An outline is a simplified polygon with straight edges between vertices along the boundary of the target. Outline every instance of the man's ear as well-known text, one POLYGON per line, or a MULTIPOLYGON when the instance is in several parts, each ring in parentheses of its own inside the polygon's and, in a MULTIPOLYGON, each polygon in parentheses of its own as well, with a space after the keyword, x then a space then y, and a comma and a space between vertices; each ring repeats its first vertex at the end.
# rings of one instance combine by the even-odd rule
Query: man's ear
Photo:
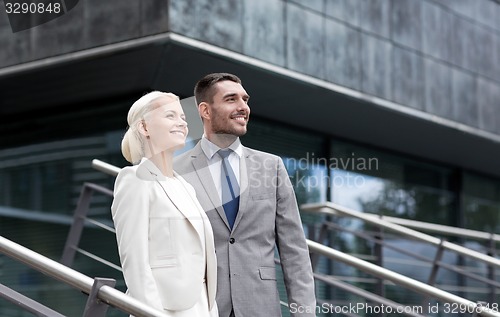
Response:
POLYGON ((202 119, 205 120, 209 120, 211 115, 211 110, 209 106, 206 102, 201 102, 198 107, 199 114, 202 119))

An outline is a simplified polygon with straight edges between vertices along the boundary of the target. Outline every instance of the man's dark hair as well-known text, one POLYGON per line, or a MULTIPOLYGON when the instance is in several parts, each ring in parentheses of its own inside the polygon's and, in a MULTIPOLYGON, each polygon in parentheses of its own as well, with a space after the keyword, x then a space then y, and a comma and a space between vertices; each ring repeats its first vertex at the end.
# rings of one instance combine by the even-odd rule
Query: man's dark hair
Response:
POLYGON ((223 81, 232 81, 241 84, 241 80, 235 75, 228 73, 213 73, 206 75, 195 84, 194 93, 197 106, 202 102, 206 102, 211 103, 213 102, 213 98, 216 93, 214 86, 217 83, 223 81))

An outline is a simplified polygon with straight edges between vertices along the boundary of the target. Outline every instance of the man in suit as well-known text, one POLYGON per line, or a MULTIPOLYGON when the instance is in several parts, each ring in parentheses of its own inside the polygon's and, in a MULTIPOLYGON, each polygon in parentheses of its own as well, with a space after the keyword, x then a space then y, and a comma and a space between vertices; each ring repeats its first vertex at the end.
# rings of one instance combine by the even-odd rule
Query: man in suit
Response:
POLYGON ((239 137, 246 133, 250 112, 248 104, 249 96, 237 76, 225 73, 215 73, 204 76, 195 86, 195 98, 204 129, 203 139, 192 149, 175 158, 174 167, 195 189, 197 196, 213 227, 218 265, 217 303, 220 317, 273 317, 281 315, 274 260, 274 249, 278 248, 285 283, 292 316, 313 316, 316 305, 313 278, 309 255, 294 193, 288 174, 280 157, 245 147, 240 142, 239 137))

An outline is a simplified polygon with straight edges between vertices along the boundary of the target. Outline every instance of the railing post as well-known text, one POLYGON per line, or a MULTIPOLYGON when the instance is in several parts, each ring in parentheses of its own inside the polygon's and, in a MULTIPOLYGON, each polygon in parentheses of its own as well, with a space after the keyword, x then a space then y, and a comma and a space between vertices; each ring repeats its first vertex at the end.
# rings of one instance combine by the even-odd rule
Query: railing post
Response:
MULTIPOLYGON (((435 258, 434 258, 430 275, 429 276, 427 284, 431 286, 435 285, 438 272, 439 268, 439 263, 442 259, 443 253, 444 253, 444 249, 443 244, 445 240, 441 238, 441 241, 436 252, 435 258)), ((422 307, 425 307, 426 303, 428 303, 430 299, 429 297, 424 297, 424 299, 422 303, 422 307)))
MULTIPOLYGON (((496 251, 495 244, 494 235, 492 232, 490 235, 488 255, 492 257, 496 257, 496 251)), ((496 289, 495 285, 490 285, 490 295, 489 302, 492 304, 497 302, 496 289)), ((495 279, 495 267, 492 265, 488 265, 488 278, 492 281, 496 280, 495 279)))
MULTIPOLYGON (((377 227, 377 232, 374 236, 375 240, 374 251, 376 260, 375 261, 375 262, 378 266, 383 267, 383 245, 384 243, 383 230, 381 227, 377 227)), ((385 293, 384 280, 379 278, 377 281, 376 288, 376 292, 374 292, 380 296, 385 297, 385 293)))
MULTIPOLYGON (((381 227, 377 227, 376 232, 374 235, 374 244, 375 262, 379 267, 383 267, 383 245, 384 243, 383 230, 381 227)), ((375 293, 381 297, 385 297, 385 293, 384 280, 383 278, 377 278, 375 293)), ((381 311, 378 315, 382 317, 386 314, 381 311)))
MULTIPOLYGON (((323 242, 326 238, 329 230, 328 226, 326 223, 322 223, 320 228, 318 236, 316 241, 317 241, 322 244, 323 244, 323 242)), ((315 253, 311 253, 311 262, 312 270, 314 273, 319 260, 319 254, 315 253)))
POLYGON ((88 298, 84 312, 82 317, 104 317, 109 307, 108 304, 101 301, 96 297, 98 293, 100 288, 105 285, 112 287, 114 287, 116 283, 115 279, 101 278, 95 278, 91 291, 88 298))
POLYGON ((60 263, 69 267, 72 265, 75 255, 76 251, 76 247, 79 243, 85 222, 86 215, 87 215, 93 190, 93 189, 86 185, 88 184, 84 182, 74 215, 73 222, 70 228, 66 242, 61 259, 60 263))
POLYGON ((441 241, 438 247, 433 263, 431 273, 428 280, 428 284, 432 286, 434 286, 436 282, 437 275, 439 268, 439 262, 441 261, 444 251, 443 244, 445 240, 441 238, 441 241))

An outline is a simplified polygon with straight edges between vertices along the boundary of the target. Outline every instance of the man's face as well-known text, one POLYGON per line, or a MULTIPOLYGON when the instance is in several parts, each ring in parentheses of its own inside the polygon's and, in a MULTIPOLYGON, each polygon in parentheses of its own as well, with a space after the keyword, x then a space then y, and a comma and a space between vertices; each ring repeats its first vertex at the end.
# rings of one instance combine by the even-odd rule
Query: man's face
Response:
POLYGON ((239 137, 245 134, 247 130, 247 124, 249 119, 250 111, 248 104, 249 97, 242 85, 232 81, 222 81, 215 84, 214 88, 216 92, 213 98, 213 102, 208 105, 208 112, 209 120, 205 123, 209 125, 209 131, 215 134, 226 134, 239 137))

